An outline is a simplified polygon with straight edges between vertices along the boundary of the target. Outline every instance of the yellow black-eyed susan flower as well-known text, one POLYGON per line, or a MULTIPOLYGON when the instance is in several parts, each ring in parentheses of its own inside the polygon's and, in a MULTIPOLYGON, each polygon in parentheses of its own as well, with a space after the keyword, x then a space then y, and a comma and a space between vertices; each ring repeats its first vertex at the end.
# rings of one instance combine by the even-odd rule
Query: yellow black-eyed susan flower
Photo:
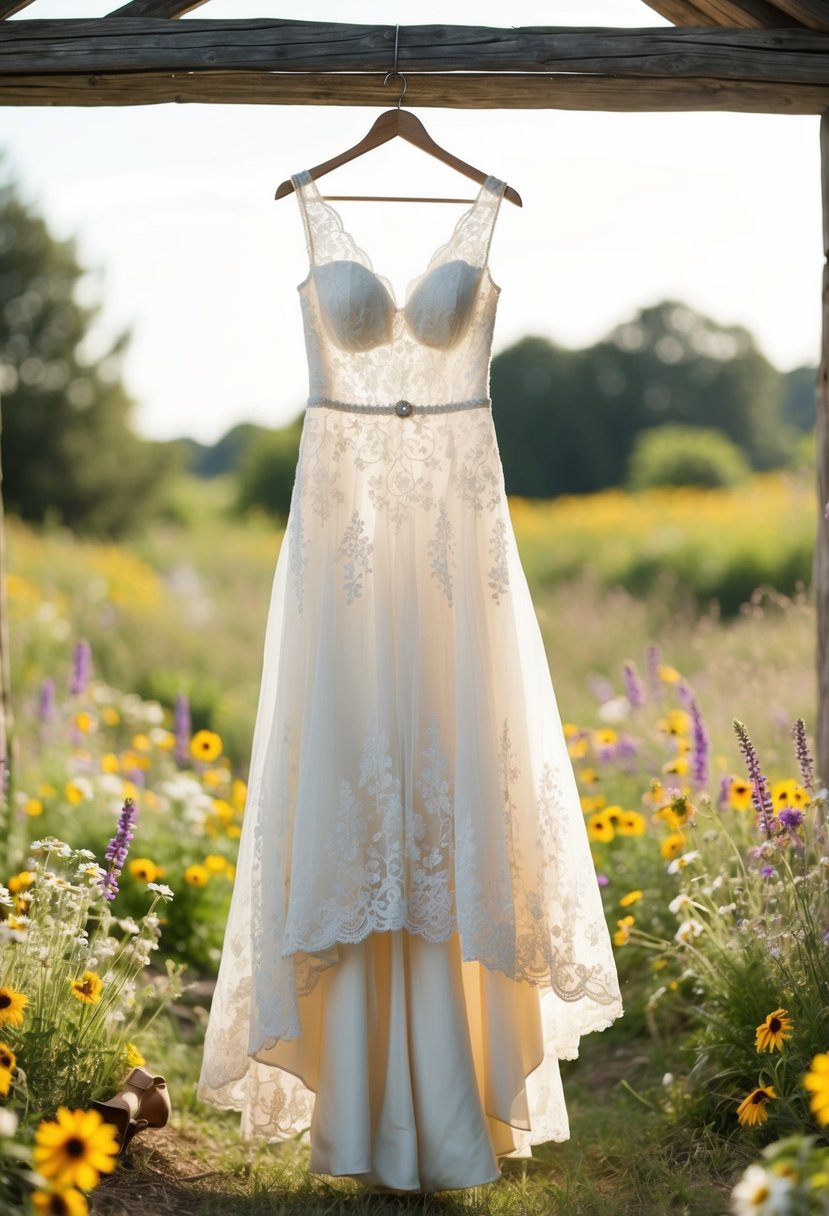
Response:
POLYGON ((210 872, 205 866, 198 863, 194 863, 186 868, 184 872, 184 878, 187 883, 196 887, 204 887, 207 883, 210 876, 210 872))
POLYGON ((613 933, 613 943, 618 946, 622 946, 628 942, 630 935, 630 928, 635 922, 635 916, 628 915, 617 920, 618 929, 613 933))
POLYGON ((687 757, 683 755, 677 755, 662 765, 661 770, 664 774, 684 775, 688 772, 689 766, 687 757))
POLYGON ((190 742, 190 751, 195 758, 209 763, 213 761, 221 754, 223 745, 220 736, 214 732, 204 729, 195 732, 190 742))
POLYGON ((602 794, 597 794, 593 795, 583 795, 580 800, 583 811, 587 814, 589 814, 601 809, 606 805, 606 797, 602 794))
POLYGON ((43 1120, 35 1131, 34 1164, 42 1175, 62 1187, 77 1187, 83 1190, 93 1189, 100 1180, 100 1175, 114 1170, 119 1146, 115 1125, 105 1121, 99 1111, 75 1109, 59 1106, 54 1120, 43 1120))
POLYGON ((692 719, 690 714, 680 709, 671 709, 665 716, 656 722, 656 729, 665 734, 675 736, 688 734, 692 726, 692 719))
POLYGON ((132 1042, 126 1042, 124 1049, 124 1057, 127 1067, 132 1068, 140 1066, 145 1064, 145 1059, 137 1047, 132 1042))
POLYGON ((810 800, 808 791, 794 779, 788 779, 774 783, 770 791, 773 807, 777 811, 786 806, 800 808, 806 806, 810 800))
POLYGON ((587 830, 589 839, 605 842, 613 840, 615 833, 614 828, 610 820, 606 818, 603 812, 597 812, 589 816, 587 823, 587 830))
POLYGON ((738 1104, 737 1113, 738 1120, 741 1125, 755 1126, 763 1123, 767 1120, 768 1114, 766 1108, 767 1102, 778 1097, 772 1085, 755 1088, 738 1104))
POLYGON ((644 816, 639 812, 632 810, 626 810, 617 818, 615 826, 620 835, 631 836, 637 836, 645 834, 646 830, 646 821, 644 816))
POLYGON ((99 975, 94 971, 86 970, 81 978, 70 981, 71 994, 84 1004, 94 1004, 100 1000, 103 984, 99 975))
POLYGON ((622 907, 626 907, 631 905, 643 897, 643 890, 638 889, 628 892, 619 899, 619 905, 622 907))
POLYGON ((810 1069, 803 1078, 803 1085, 812 1095, 810 1102, 810 1109, 821 1126, 829 1125, 829 1052, 816 1054, 812 1059, 810 1069))
POLYGON ((44 804, 42 799, 32 797, 27 799, 23 806, 24 813, 31 817, 37 817, 44 813, 44 804))
POLYGON ((755 1046, 757 1051, 773 1051, 777 1049, 782 1050, 782 1043, 791 1038, 792 1022, 784 1008, 779 1008, 768 1014, 763 1023, 756 1028, 755 1046))
POLYGON ((0 1068, 0 1096, 7 1097, 11 1088, 12 1076, 12 1069, 0 1068))
POLYGON ((23 1025, 24 1010, 29 1000, 28 996, 10 987, 0 987, 0 1025, 8 1025, 19 1027, 23 1025))
POLYGON ((207 854, 204 859, 204 865, 210 873, 221 874, 225 872, 228 864, 226 858, 220 854, 207 854))
POLYGON ((746 810, 750 808, 752 804, 752 787, 750 783, 743 779, 739 778, 733 778, 730 784, 728 794, 728 801, 731 807, 738 810, 746 810))
POLYGON ((129 872, 140 881, 155 882, 159 875, 159 869, 155 862, 148 858, 142 857, 131 860, 128 865, 129 872))
POLYGON ((685 836, 680 832, 673 832, 662 841, 660 847, 661 856, 668 861, 680 853, 684 846, 686 841, 685 836))
POLYGON ((11 893, 18 893, 33 883, 36 877, 36 872, 25 870, 9 878, 6 885, 11 893))
POLYGON ((42 1190, 35 1191, 32 1197, 36 1213, 44 1213, 48 1216, 88 1216, 89 1208, 85 1197, 78 1189, 65 1187, 50 1191, 42 1190))
POLYGON ((0 1068, 5 1069, 12 1072, 16 1066, 16 1055, 10 1046, 4 1042, 0 1042, 0 1068))

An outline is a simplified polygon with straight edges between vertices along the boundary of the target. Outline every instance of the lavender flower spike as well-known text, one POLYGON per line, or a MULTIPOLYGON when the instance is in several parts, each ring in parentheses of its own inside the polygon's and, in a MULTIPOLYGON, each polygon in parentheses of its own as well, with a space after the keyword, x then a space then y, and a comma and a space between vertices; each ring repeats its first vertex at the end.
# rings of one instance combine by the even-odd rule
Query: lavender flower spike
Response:
POLYGON ((112 902, 118 892, 117 879, 123 868, 129 849, 129 845, 134 837, 133 827, 138 809, 132 798, 127 797, 120 813, 116 834, 110 840, 105 855, 110 864, 106 872, 99 881, 106 899, 112 902))
POLYGON ((774 813, 767 781, 761 769, 758 754, 748 735, 745 725, 741 721, 734 719, 733 728, 737 736, 740 750, 745 760, 749 778, 752 785, 752 798, 755 808, 762 820, 766 835, 770 837, 772 833, 771 820, 774 813))
POLYGON ((628 661, 623 664, 623 672, 626 695, 628 700, 633 708, 643 705, 646 699, 645 690, 635 666, 632 662, 628 661))
POLYGON ((38 714, 40 721, 45 723, 51 721, 55 716, 55 683, 53 677, 45 677, 41 683, 39 691, 38 714))
POLYGON ((710 747, 707 727, 695 700, 691 700, 690 709, 693 725, 692 779, 698 788, 704 787, 708 781, 708 760, 710 747))
POLYGON ((73 657, 73 670, 70 682, 70 695, 81 695, 85 691, 91 672, 91 648, 88 641, 81 639, 75 646, 73 657))
POLYGON ((656 696, 661 698, 663 687, 659 674, 659 670, 661 663, 661 652, 659 647, 655 642, 648 645, 646 653, 646 663, 648 678, 652 693, 656 696))
POLYGON ((176 743, 175 748, 175 758, 180 765, 187 765, 189 757, 189 748, 191 733, 191 719, 189 703, 186 693, 180 692, 176 694, 174 710, 176 743))
POLYGON ((804 719, 798 717, 791 732, 795 742, 796 755, 800 768, 802 784, 810 792, 814 793, 814 773, 813 762, 809 751, 804 719))

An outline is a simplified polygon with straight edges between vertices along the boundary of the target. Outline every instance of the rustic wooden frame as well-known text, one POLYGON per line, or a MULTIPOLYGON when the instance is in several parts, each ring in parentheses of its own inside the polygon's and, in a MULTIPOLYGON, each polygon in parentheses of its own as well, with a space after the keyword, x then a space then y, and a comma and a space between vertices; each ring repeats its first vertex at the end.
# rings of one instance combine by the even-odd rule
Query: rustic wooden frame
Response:
MULTIPOLYGON (((822 342, 816 386, 819 518, 814 563, 817 616, 818 719, 815 733, 818 772, 829 782, 829 527, 822 514, 829 495, 829 0, 644 0, 644 5, 673 23, 673 28, 610 29, 558 27, 500 29, 409 25, 400 28, 398 66, 407 76, 407 105, 467 108, 546 108, 619 111, 723 110, 754 113, 820 114, 821 184, 823 208, 822 342)), ((389 99, 381 81, 393 64, 395 27, 266 20, 178 19, 201 7, 207 0, 130 0, 98 19, 5 20, 25 10, 33 0, 0 0, 0 105, 126 105, 183 102, 386 106, 389 99)), ((3 584, 2 516, 0 512, 0 781, 3 769, 5 725, 11 725, 3 584)))

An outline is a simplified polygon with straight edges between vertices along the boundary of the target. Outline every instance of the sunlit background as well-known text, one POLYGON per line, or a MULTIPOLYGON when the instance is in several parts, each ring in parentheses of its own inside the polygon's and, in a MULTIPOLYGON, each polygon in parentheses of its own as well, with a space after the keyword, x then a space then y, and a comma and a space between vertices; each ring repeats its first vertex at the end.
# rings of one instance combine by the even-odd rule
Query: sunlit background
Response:
MULTIPOLYGON (((57 236, 77 236, 82 261, 89 269, 86 296, 103 304, 97 334, 102 347, 125 326, 133 332, 123 371, 137 405, 132 422, 142 434, 159 439, 187 435, 212 443, 240 420, 281 427, 303 407, 307 377, 296 285, 307 272, 304 238, 294 195, 275 203, 273 190, 290 173, 326 159, 360 139, 378 113, 376 108, 170 105, 113 108, 0 108, 0 142, 28 200, 42 212, 57 236)), ((519 189, 524 207, 503 206, 491 250, 492 275, 501 286, 495 353, 531 333, 574 348, 592 344, 641 307, 675 297, 722 324, 744 324, 779 371, 818 363, 821 249, 817 116, 424 109, 418 112, 438 143, 519 189)), ((400 292, 454 227, 460 205, 339 203, 350 230, 400 292)), ((423 0, 418 5, 364 0, 349 5, 313 0, 289 10, 276 0, 212 0, 190 17, 278 17, 374 23, 412 23, 505 24, 502 3, 423 0)), ((474 193, 475 185, 398 139, 322 179, 331 193, 474 193)), ((596 0, 555 4, 518 0, 509 7, 510 24, 655 27, 669 24, 638 0, 596 0)), ((99 16, 112 9, 115 0, 36 0, 18 18, 99 16)))

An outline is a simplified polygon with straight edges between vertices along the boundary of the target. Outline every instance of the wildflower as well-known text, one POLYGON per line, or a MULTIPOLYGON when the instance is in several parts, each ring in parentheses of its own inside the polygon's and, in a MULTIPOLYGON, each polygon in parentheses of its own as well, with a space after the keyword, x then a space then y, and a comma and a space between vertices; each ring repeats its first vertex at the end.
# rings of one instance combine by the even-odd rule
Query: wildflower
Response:
POLYGON ((728 802, 733 809, 744 811, 748 809, 752 802, 752 788, 750 784, 742 779, 738 778, 731 778, 728 793, 728 802))
POLYGON ((668 906, 672 913, 677 914, 683 908, 691 905, 693 901, 685 892, 681 892, 671 900, 668 906))
POLYGON ((638 707, 645 703, 646 697, 644 687, 633 662, 624 662, 623 667, 623 673, 626 695, 631 707, 638 707))
POLYGON ((190 742, 190 751, 193 757, 210 763, 220 755, 222 750, 222 741, 219 735, 214 732, 204 729, 197 732, 190 742))
POLYGON ((178 692, 175 698, 174 709, 175 749, 175 757, 178 763, 184 766, 187 762, 189 750, 191 729, 191 718, 188 698, 184 692, 178 692))
POLYGON ((686 711, 678 709, 671 709, 665 717, 657 721, 656 727, 660 732, 674 736, 685 735, 689 732, 691 725, 691 717, 686 711))
POLYGON ((70 981, 72 995, 84 1004, 96 1004, 100 999, 103 985, 99 975, 93 971, 88 970, 83 973, 82 979, 70 981))
POLYGON ((606 874, 597 871, 597 881, 599 886, 602 887, 609 886, 610 880, 606 874))
POLYGON ((73 668, 69 690, 71 695, 76 696, 81 695, 86 689, 91 672, 91 647, 86 639, 81 639, 75 646, 73 656, 73 668))
POLYGON ((239 810, 244 810, 246 804, 247 790, 247 784, 240 778, 233 779, 231 790, 231 798, 233 803, 239 810))
POLYGON ((710 747, 709 736, 706 724, 699 710, 696 700, 692 700, 690 708, 693 726, 693 747, 692 780, 697 788, 705 787, 708 780, 708 760, 710 747))
POLYGON ((12 1070, 0 1067, 0 1097, 7 1097, 11 1088, 12 1076, 12 1070))
POLYGON ((740 1103, 737 1108, 737 1115, 739 1123, 743 1125, 755 1126, 763 1123, 767 1120, 768 1114, 766 1108, 767 1101, 778 1098, 773 1086, 755 1087, 740 1103))
POLYGON ((692 919, 686 919, 680 923, 674 935, 674 939, 682 944, 686 944, 694 938, 700 935, 703 931, 703 925, 698 920, 692 919))
POLYGON ((117 1130, 114 1124, 106 1122, 97 1110, 71 1110, 65 1106, 58 1106, 55 1120, 45 1120, 40 1123, 35 1134, 34 1162, 39 1172, 46 1178, 55 1180, 59 1186, 76 1186, 83 1190, 93 1189, 99 1181, 101 1174, 115 1170, 118 1149, 117 1130))
POLYGON ((786 806, 778 814, 778 822, 788 829, 793 831, 800 827, 804 819, 804 812, 796 807, 786 806))
POLYGON ((755 1045, 758 1052, 767 1050, 772 1052, 776 1049, 781 1050, 783 1042, 791 1038, 792 1023, 786 1010, 781 1007, 766 1016, 765 1020, 756 1029, 756 1038, 755 1045))
POLYGON ((776 782, 771 789, 771 795, 773 806, 778 809, 785 807, 800 807, 807 806, 810 800, 808 793, 798 782, 791 779, 776 782))
POLYGON ((28 996, 10 987, 0 987, 0 1025, 10 1025, 18 1028, 23 1025, 23 1011, 29 1000, 28 996))
POLYGON ((164 884, 160 884, 153 882, 148 882, 148 889, 153 891, 160 895, 163 898, 168 900, 174 898, 174 892, 170 887, 164 884))
POLYGON ((643 897, 643 890, 636 889, 629 892, 620 898, 619 903, 620 907, 626 907, 631 905, 643 897))
POLYGON ((635 919, 632 915, 628 915, 616 921, 618 927, 613 936, 613 943, 618 946, 624 945, 628 942, 630 935, 630 927, 635 923, 635 919))
POLYGON ((604 842, 609 842, 614 838, 615 832, 612 824, 603 812, 596 812, 589 817, 587 823, 587 830, 589 839, 604 842))
POLYGON ((0 1042, 0 1068, 4 1069, 10 1072, 14 1071, 16 1064, 16 1057, 14 1052, 10 1046, 4 1042, 0 1042))
POLYGON ((45 1213, 49 1216, 87 1216, 89 1210, 87 1202, 82 1192, 73 1187, 48 1191, 38 1190, 33 1193, 32 1198, 36 1212, 45 1213))
POLYGON ((808 790, 814 792, 814 770, 812 758, 808 746, 805 724, 802 718, 797 718, 791 732, 795 742, 796 755, 800 769, 802 785, 808 790))
POLYGON ((208 882, 210 875, 209 871, 205 866, 195 863, 186 868, 184 872, 184 879, 189 884, 198 887, 204 887, 208 882))
POLYGON ((126 1065, 130 1068, 141 1066, 145 1064, 145 1059, 136 1046, 130 1042, 126 1042, 124 1049, 124 1054, 126 1065))
POLYGON ((783 1214, 791 1211, 791 1200, 792 1180, 766 1169, 758 1163, 752 1163, 746 1169, 731 1193, 731 1210, 734 1216, 772 1216, 776 1213, 783 1214))
POLYGON ((147 882, 154 882, 160 872, 159 868, 155 862, 148 858, 143 857, 134 859, 130 862, 128 867, 129 871, 134 877, 147 882))
POLYGON ((681 674, 674 668, 668 665, 660 664, 658 668, 658 678, 665 683, 677 684, 681 679, 681 674))
POLYGON ((829 1052, 816 1054, 811 1061, 810 1071, 806 1073, 803 1079, 803 1087, 811 1092, 810 1109, 821 1126, 829 1125, 829 1052))
POLYGON ((689 766, 687 759, 683 756, 677 754, 673 759, 668 761, 662 766, 661 771, 666 774, 672 774, 683 775, 688 772, 689 766))
POLYGON ((648 645, 646 652, 646 668, 649 682, 651 689, 657 696, 661 696, 662 690, 662 683, 659 675, 661 664, 661 655, 660 650, 657 644, 653 643, 648 645))
POLYGON ((0 906, 12 907, 14 904, 10 890, 0 884, 0 906))
POLYGON ((767 836, 771 834, 771 817, 773 810, 767 782, 760 766, 759 757, 743 723, 735 719, 732 724, 737 736, 740 749, 746 762, 748 773, 752 786, 752 801, 761 819, 767 836))
POLYGON ((121 872, 128 853, 129 845, 134 837, 133 827, 137 812, 137 808, 132 798, 127 796, 120 814, 116 832, 109 842, 105 855, 110 865, 100 884, 105 898, 111 902, 115 897, 118 891, 117 879, 121 872))
POLYGON ((41 683, 39 692, 38 711, 38 715, 41 722, 49 722, 54 718, 56 713, 55 700, 55 685, 54 680, 50 677, 45 677, 41 683))
POLYGON ((94 729, 95 721, 92 714, 87 711, 79 711, 73 715, 73 722, 76 728, 82 733, 89 733, 94 729))
POLYGON ((680 832, 674 832, 664 839, 660 846, 660 851, 663 858, 667 860, 676 856, 685 844, 686 840, 685 836, 680 832))
POLYGON ((224 856, 220 854, 209 854, 204 859, 204 865, 210 872, 220 874, 225 872, 227 868, 227 862, 224 856))
POLYGON ((700 850, 692 850, 671 860, 667 868, 667 872, 672 875, 676 873, 697 859, 700 855, 700 850))
POLYGON ((67 799, 71 804, 76 805, 91 798, 93 793, 92 787, 88 780, 82 777, 76 777, 65 784, 65 795, 67 799))
POLYGON ((641 813, 631 810, 624 810, 617 816, 615 826, 619 834, 629 836, 637 836, 645 834, 646 830, 646 822, 645 818, 641 813))
POLYGON ((112 706, 105 706, 101 711, 101 716, 106 725, 112 726, 120 724, 121 717, 118 711, 112 706))
POLYGON ((768 879, 775 875, 776 871, 774 867, 770 865, 766 865, 761 868, 759 872, 761 877, 768 879))

